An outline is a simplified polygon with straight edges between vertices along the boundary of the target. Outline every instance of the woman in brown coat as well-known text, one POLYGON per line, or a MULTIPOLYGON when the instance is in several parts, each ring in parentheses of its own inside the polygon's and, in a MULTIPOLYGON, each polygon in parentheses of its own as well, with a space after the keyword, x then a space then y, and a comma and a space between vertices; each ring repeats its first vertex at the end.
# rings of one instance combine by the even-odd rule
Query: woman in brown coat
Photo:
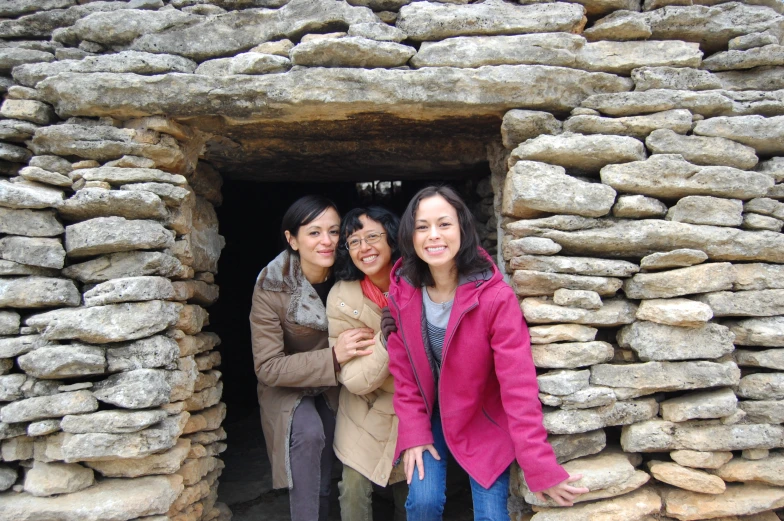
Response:
POLYGON ((372 521, 371 485, 390 486, 395 504, 395 521, 405 521, 405 503, 407 492, 404 473, 392 464, 397 437, 398 419, 393 410, 394 381, 389 371, 389 358, 380 332, 382 309, 387 306, 385 294, 390 284, 389 276, 393 263, 399 256, 397 245, 398 217, 381 207, 355 208, 345 216, 341 225, 341 247, 336 265, 336 277, 338 281, 330 292, 327 303, 330 343, 336 343, 343 332, 354 328, 369 327, 376 333, 371 355, 354 358, 344 363, 337 377, 341 384, 334 444, 335 453, 344 465, 339 490, 342 521, 372 521))
POLYGON ((321 196, 306 196, 295 202, 284 215, 282 229, 287 248, 260 272, 254 291, 250 320, 255 371, 258 379, 257 389, 264 435, 272 469, 274 488, 290 488, 291 521, 325 521, 328 516, 328 501, 333 455, 332 446, 337 405, 337 371, 341 363, 370 352, 364 349, 373 344, 372 329, 348 330, 329 348, 325 299, 332 285, 331 273, 338 241, 340 218, 333 202, 321 196))

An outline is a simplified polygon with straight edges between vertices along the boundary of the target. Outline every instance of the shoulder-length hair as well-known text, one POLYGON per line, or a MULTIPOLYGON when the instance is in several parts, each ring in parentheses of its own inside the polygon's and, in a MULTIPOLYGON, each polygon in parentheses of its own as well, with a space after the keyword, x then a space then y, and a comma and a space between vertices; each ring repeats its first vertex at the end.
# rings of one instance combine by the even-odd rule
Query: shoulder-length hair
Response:
POLYGON ((455 264, 459 277, 492 268, 492 262, 482 252, 480 248, 480 241, 473 216, 465 203, 455 190, 447 186, 439 185, 424 188, 415 194, 402 216, 400 226, 398 241, 403 259, 401 270, 401 275, 410 280, 414 286, 433 286, 434 282, 429 267, 416 253, 413 242, 416 213, 421 201, 435 196, 442 196, 456 211, 459 223, 461 244, 455 258, 455 264))
POLYGON ((397 240, 400 220, 394 213, 382 207, 374 206, 355 208, 348 212, 344 217, 341 223, 340 236, 340 243, 337 254, 334 273, 337 280, 345 280, 350 281, 363 279, 365 275, 353 262, 346 247, 346 242, 349 236, 362 229, 363 226, 359 219, 363 215, 369 219, 382 225, 385 233, 384 238, 391 249, 391 262, 394 263, 400 256, 400 251, 397 240))
POLYGON ((291 247, 286 237, 285 232, 289 232, 292 236, 296 237, 301 227, 308 224, 320 216, 327 208, 332 208, 339 214, 336 204, 331 200, 323 196, 317 195, 306 195, 297 200, 288 208, 283 217, 281 227, 281 233, 286 249, 291 253, 296 253, 291 247))

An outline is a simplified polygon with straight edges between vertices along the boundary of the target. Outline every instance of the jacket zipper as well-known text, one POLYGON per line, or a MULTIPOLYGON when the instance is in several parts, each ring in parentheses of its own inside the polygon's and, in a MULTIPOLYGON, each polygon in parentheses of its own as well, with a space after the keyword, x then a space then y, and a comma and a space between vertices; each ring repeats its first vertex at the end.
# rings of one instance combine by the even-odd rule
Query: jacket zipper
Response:
MULTIPOLYGON (((417 385, 424 402, 428 416, 431 417, 432 413, 427 398, 426 398, 415 366, 413 360, 402 326, 397 330, 399 332, 412 368, 417 385)), ((395 307, 399 318, 401 315, 400 309, 392 296, 388 296, 388 300, 395 307)))
MULTIPOLYGON (((458 318, 448 340, 444 343, 444 349, 442 354, 441 367, 443 367, 448 349, 451 345, 451 341, 459 325, 463 318, 467 313, 479 305, 476 303, 469 307, 465 309, 458 318)), ((438 383, 438 395, 441 396, 442 394, 440 387, 441 385, 441 378, 439 378, 438 383)))
POLYGON ((500 428, 500 425, 494 420, 492 418, 489 414, 485 409, 486 408, 482 407, 482 411, 486 418, 492 423, 496 426, 500 428))

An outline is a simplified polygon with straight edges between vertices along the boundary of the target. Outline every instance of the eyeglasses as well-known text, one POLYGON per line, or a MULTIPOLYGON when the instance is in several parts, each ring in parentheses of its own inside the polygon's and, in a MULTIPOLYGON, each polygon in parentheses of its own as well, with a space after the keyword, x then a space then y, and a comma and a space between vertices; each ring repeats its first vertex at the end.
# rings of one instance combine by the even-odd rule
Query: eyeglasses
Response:
POLYGON ((362 238, 354 237, 350 239, 346 242, 345 247, 349 250, 354 250, 359 249, 363 240, 368 246, 369 245, 379 242, 383 236, 387 234, 383 233, 369 233, 366 237, 362 238))

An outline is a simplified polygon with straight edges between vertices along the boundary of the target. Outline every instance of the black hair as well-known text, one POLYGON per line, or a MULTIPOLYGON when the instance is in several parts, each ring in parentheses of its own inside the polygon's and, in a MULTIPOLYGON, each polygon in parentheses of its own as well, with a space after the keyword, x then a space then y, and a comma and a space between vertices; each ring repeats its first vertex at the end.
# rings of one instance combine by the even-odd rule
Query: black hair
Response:
POLYGON ((394 263, 400 256, 400 251, 397 240, 400 220, 394 213, 380 206, 370 206, 365 208, 361 207, 353 209, 346 214, 341 222, 340 235, 340 242, 334 270, 336 280, 345 280, 350 281, 363 279, 365 275, 353 262, 345 245, 348 237, 364 227, 358 218, 364 215, 370 220, 380 223, 384 229, 386 242, 391 247, 391 262, 394 263))
POLYGON ((300 228, 301 227, 308 224, 320 216, 327 208, 332 208, 339 213, 337 207, 333 201, 323 196, 317 195, 307 195, 297 200, 288 208, 283 217, 281 227, 281 233, 286 249, 291 253, 295 253, 286 239, 285 232, 288 231, 292 236, 296 237, 300 228))
POLYGON ((408 205, 401 218, 398 241, 403 259, 401 273, 405 277, 416 287, 435 285, 428 265, 417 256, 413 242, 413 237, 415 229, 415 216, 421 201, 436 196, 441 196, 456 210, 460 231, 461 245, 455 257, 455 264, 458 273, 458 277, 492 268, 492 261, 485 256, 480 248, 480 241, 473 216, 465 203, 455 190, 450 187, 442 185, 433 185, 425 188, 416 193, 408 205))

